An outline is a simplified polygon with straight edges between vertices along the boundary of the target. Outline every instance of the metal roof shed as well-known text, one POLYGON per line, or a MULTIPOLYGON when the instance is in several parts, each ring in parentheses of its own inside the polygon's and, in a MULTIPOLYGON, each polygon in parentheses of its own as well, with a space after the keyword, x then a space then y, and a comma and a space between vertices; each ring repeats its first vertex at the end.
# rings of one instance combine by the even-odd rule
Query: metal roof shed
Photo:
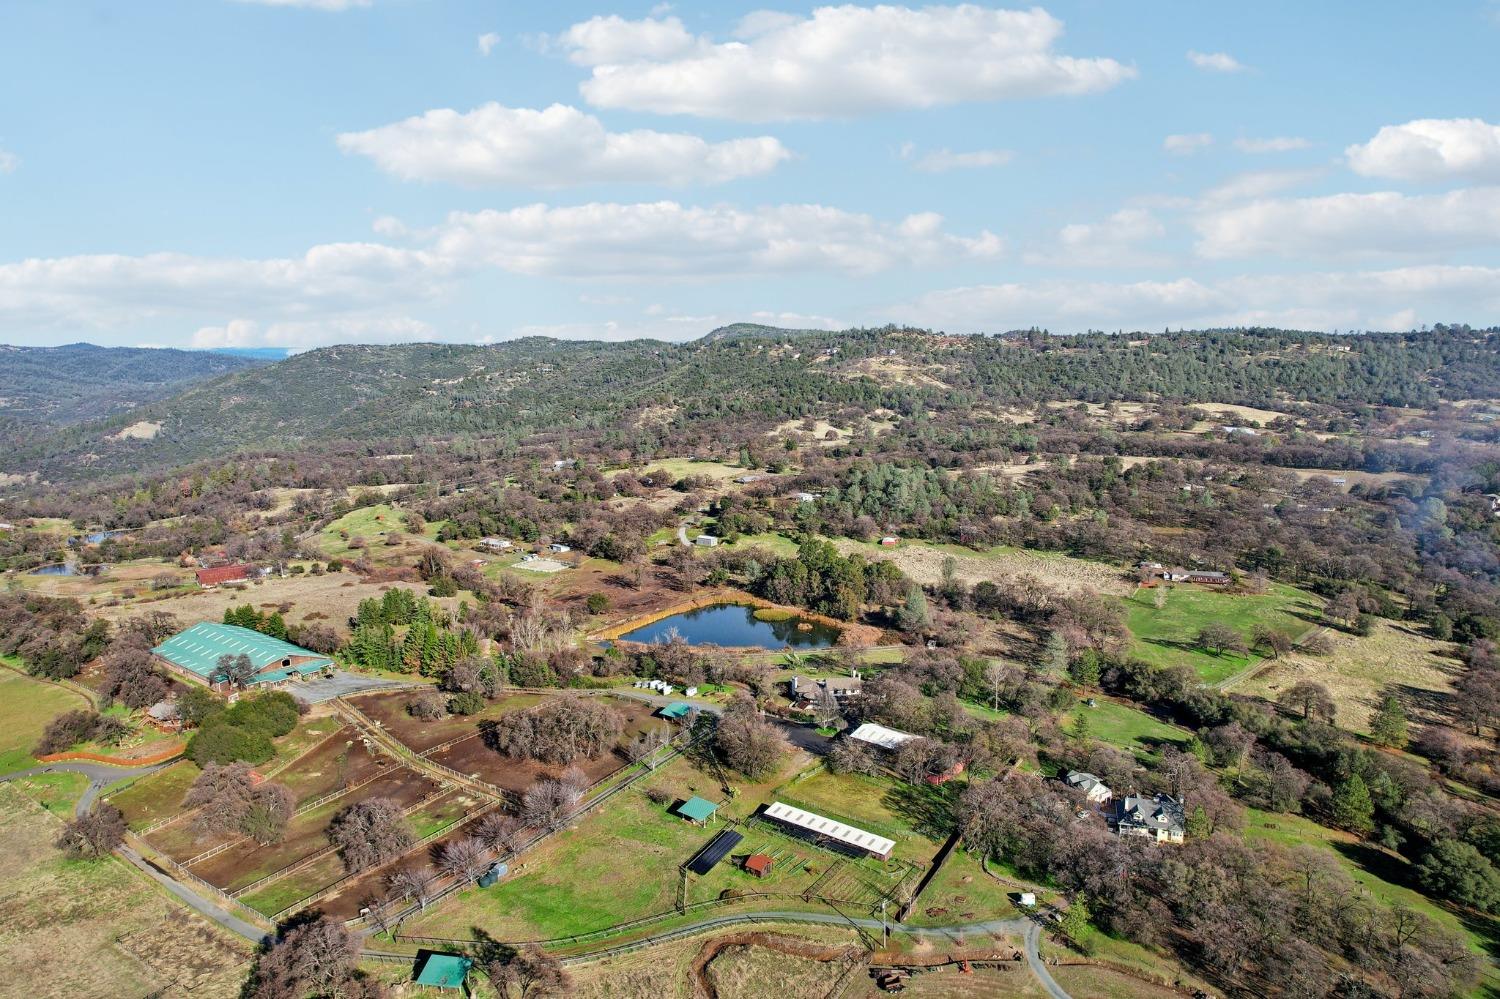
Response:
POLYGON ((673 720, 678 720, 684 717, 693 710, 692 705, 682 701, 674 701, 662 708, 659 713, 661 717, 673 720))
POLYGON ((469 958, 459 955, 436 953, 428 953, 415 979, 415 984, 440 988, 462 988, 474 962, 469 958))
POLYGON ((703 824, 717 812, 718 805, 696 795, 691 797, 676 808, 678 814, 691 821, 703 824))

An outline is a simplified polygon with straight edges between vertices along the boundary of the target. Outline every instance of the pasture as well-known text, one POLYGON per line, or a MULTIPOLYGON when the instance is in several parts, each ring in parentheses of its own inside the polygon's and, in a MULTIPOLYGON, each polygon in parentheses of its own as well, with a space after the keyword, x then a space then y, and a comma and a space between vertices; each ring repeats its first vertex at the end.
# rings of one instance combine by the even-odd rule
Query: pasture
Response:
POLYGON ((1254 627, 1268 627, 1296 640, 1313 629, 1320 613, 1320 605, 1306 593, 1284 584, 1273 584, 1265 594, 1231 593, 1191 584, 1169 586, 1163 608, 1157 609, 1154 602, 1158 590, 1141 588, 1125 599, 1126 623, 1132 637, 1130 655, 1159 666, 1189 665, 1205 683, 1218 683, 1241 672, 1260 660, 1258 653, 1241 654, 1227 651, 1217 655, 1196 646, 1196 635, 1210 624, 1223 624, 1235 630, 1249 644, 1254 627))

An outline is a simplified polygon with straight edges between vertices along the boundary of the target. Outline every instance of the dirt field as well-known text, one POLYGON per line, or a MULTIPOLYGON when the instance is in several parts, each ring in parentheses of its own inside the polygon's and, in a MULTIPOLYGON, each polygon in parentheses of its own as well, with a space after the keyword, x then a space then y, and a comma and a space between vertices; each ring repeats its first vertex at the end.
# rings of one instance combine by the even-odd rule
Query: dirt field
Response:
POLYGON ((1290 473, 1303 482, 1322 477, 1329 480, 1344 479, 1343 483, 1333 483, 1339 491, 1346 493, 1355 485, 1373 486, 1380 485, 1389 485, 1402 482, 1425 482, 1427 477, 1415 474, 1396 472, 1373 473, 1357 470, 1300 469, 1289 468, 1278 469, 1290 473))
POLYGON ((387 755, 372 752, 352 727, 346 726, 306 757, 276 776, 275 780, 287 786, 299 805, 327 794, 338 788, 358 784, 394 761, 387 755))
POLYGON ((871 559, 882 558, 893 560, 907 575, 921 583, 931 585, 941 581, 943 562, 950 556, 955 559, 957 577, 968 584, 1026 574, 1034 576, 1049 586, 1063 592, 1095 592, 1127 596, 1133 589, 1120 570, 1106 564, 1057 554, 1040 553, 1019 549, 1001 548, 982 553, 956 546, 940 546, 908 541, 892 549, 841 539, 832 542, 845 554, 857 552, 871 559))
POLYGON ((498 717, 505 713, 534 705, 542 699, 540 694, 510 694, 488 705, 480 713, 470 716, 451 715, 435 721, 424 722, 409 714, 405 707, 416 695, 411 691, 394 691, 366 695, 348 699, 358 709, 411 749, 420 753, 448 741, 477 731, 481 722, 498 717))
POLYGON ((1451 654, 1452 646, 1382 619, 1371 636, 1364 638, 1329 632, 1336 649, 1331 657, 1319 658, 1294 654, 1279 663, 1270 663, 1234 687, 1235 693, 1258 694, 1274 700, 1278 693, 1306 678, 1327 685, 1337 705, 1337 724, 1352 731, 1368 733, 1370 716, 1387 686, 1395 687, 1412 723, 1446 720, 1447 700, 1462 666, 1451 654))
POLYGON ((177 906, 120 861, 72 862, 62 860, 51 845, 59 823, 10 787, 0 785, 0 848, 7 860, 0 868, 0 900, 5 922, 0 937, 0 965, 13 973, 0 977, 0 996, 9 999, 170 996, 229 997, 237 995, 249 955, 247 945, 177 906))
POLYGON ((160 610, 175 614, 184 624, 202 621, 222 621, 225 609, 249 603, 264 609, 273 609, 283 603, 292 604, 292 609, 286 616, 288 623, 323 622, 344 633, 360 601, 372 597, 380 597, 385 590, 394 586, 409 589, 421 596, 426 588, 414 583, 363 582, 349 571, 318 576, 306 575, 267 579, 243 588, 226 588, 193 591, 162 600, 133 602, 114 607, 101 606, 97 612, 102 617, 118 622, 146 610, 160 610))
MULTIPOLYGON (((468 774, 510 791, 523 791, 539 779, 558 776, 565 768, 559 765, 548 765, 501 755, 486 745, 482 736, 476 735, 447 749, 431 754, 430 758, 461 773, 468 774)), ((668 722, 652 717, 653 707, 641 702, 611 697, 607 702, 626 716, 627 721, 619 746, 626 745, 642 732, 654 728, 669 728, 668 722)), ((591 784, 629 762, 618 748, 614 751, 578 764, 591 784)))

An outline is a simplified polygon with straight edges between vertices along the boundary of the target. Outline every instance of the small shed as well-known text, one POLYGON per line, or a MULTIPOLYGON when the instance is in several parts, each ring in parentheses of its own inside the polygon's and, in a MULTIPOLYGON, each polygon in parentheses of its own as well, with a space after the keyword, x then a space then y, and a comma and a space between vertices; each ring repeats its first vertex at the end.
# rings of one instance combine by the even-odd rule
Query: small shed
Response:
POLYGON ((473 964, 472 959, 459 955, 428 952, 421 964, 415 979, 417 985, 440 988, 462 989, 473 964))
POLYGON ((1036 897, 1034 892, 1020 892, 1018 900, 1018 904, 1023 907, 1034 907, 1036 904, 1036 897))
POLYGON ((715 547, 720 543, 720 539, 716 536, 705 534, 701 534, 693 540, 696 545, 704 547, 715 547))
POLYGON ((705 824, 717 811, 718 805, 696 795, 691 797, 676 808, 677 813, 686 819, 698 824, 705 824))
POLYGON ((693 709, 691 704, 681 701, 674 701, 660 709, 659 713, 661 717, 671 720, 680 720, 689 714, 693 709))
POLYGON ((764 878, 769 874, 773 866, 773 858, 767 854, 758 853, 747 857, 744 863, 744 870, 757 878, 764 878))
POLYGON ((508 867, 507 863, 496 861, 478 880, 479 887, 484 888, 490 887, 502 878, 508 873, 508 867))

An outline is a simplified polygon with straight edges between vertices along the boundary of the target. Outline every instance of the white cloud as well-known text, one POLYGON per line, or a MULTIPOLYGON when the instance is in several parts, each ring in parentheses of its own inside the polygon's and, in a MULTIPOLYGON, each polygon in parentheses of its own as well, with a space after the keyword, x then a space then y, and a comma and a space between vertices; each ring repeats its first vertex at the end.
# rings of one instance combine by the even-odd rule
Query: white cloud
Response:
POLYGON ((1320 169, 1274 170, 1244 172, 1233 176, 1205 192, 1199 200, 1212 204, 1261 198, 1308 183, 1322 176, 1324 171, 1320 169))
POLYGON ((1285 275, 1243 275, 1214 280, 1183 278, 1122 283, 1058 281, 971 286, 931 292, 891 311, 900 319, 959 332, 1005 330, 1039 325, 1058 332, 1119 328, 1145 330, 1262 324, 1302 329, 1404 329, 1421 322, 1457 321, 1473 316, 1484 322, 1500 313, 1500 269, 1469 266, 1424 266, 1389 270, 1308 273, 1285 275))
POLYGON ((1214 139, 1212 133, 1202 132, 1203 133, 1173 134, 1166 136, 1163 142, 1163 150, 1176 155, 1188 155, 1209 147, 1213 144, 1214 139))
POLYGON ((1055 247, 1027 252, 1024 257, 1025 262, 1031 265, 1100 267, 1122 265, 1138 266, 1159 263, 1161 258, 1141 250, 1139 244, 1163 237, 1167 230, 1155 215, 1143 208, 1131 207, 1119 210, 1101 223, 1068 225, 1059 230, 1055 247))
POLYGON ((190 346, 199 349, 275 346, 302 350, 339 343, 403 343, 432 341, 436 334, 435 328, 424 322, 407 316, 390 317, 344 317, 310 321, 295 321, 264 324, 250 319, 235 319, 221 326, 202 326, 191 337, 190 346))
POLYGON ((119 326, 177 316, 201 314, 257 315, 289 319, 352 312, 436 294, 455 267, 428 252, 367 243, 316 245, 300 257, 260 259, 206 258, 168 252, 141 256, 101 255, 30 259, 0 266, 0 322, 13 327, 40 325, 119 326))
POLYGON ((491 53, 502 41, 502 37, 498 33, 492 32, 487 32, 478 36, 477 41, 477 47, 482 56, 488 57, 491 53))
POLYGON ((238 0, 238 2, 265 6, 302 8, 336 12, 357 8, 371 7, 373 0, 238 0))
POLYGON ((1489 187, 1455 191, 1442 194, 1410 196, 1394 192, 1363 194, 1345 193, 1322 197, 1254 201, 1250 204, 1206 212, 1196 219, 1199 253, 1208 258, 1242 257, 1261 254, 1358 256, 1379 253, 1408 254, 1495 246, 1495 232, 1500 229, 1500 188, 1489 187))
POLYGON ((1235 73, 1243 71, 1247 68, 1232 56, 1224 52, 1204 53, 1191 50, 1187 54, 1187 60, 1199 69, 1212 72, 1227 73, 1235 73))
POLYGON ((1312 145, 1306 138, 1287 136, 1278 136, 1265 138, 1236 138, 1233 144, 1238 151, 1255 154, 1278 153, 1304 149, 1312 145))
POLYGON ((599 203, 562 207, 537 204, 505 211, 457 212, 427 234, 431 249, 442 258, 484 264, 520 274, 648 279, 720 277, 753 273, 803 273, 817 271, 866 275, 899 266, 935 265, 959 259, 993 257, 1003 249, 1002 239, 986 231, 970 238, 944 233, 942 217, 932 213, 911 215, 895 223, 881 222, 870 216, 817 205, 777 205, 744 210, 728 206, 692 207, 664 201, 638 204, 599 203))
POLYGON ((1463 119, 1423 119, 1382 127, 1369 142, 1349 146, 1345 151, 1351 168, 1363 175, 1411 181, 1428 181, 1455 178, 1465 178, 1489 181, 1500 180, 1500 126, 1475 118, 1463 119))
POLYGON ((599 119, 571 106, 556 104, 542 110, 510 108, 491 102, 467 113, 442 108, 367 131, 340 134, 337 141, 342 151, 370 156, 381 169, 404 179, 448 181, 472 185, 505 184, 550 187, 602 182, 637 182, 671 184, 712 183, 769 172, 792 154, 776 138, 765 136, 710 143, 695 135, 644 130, 609 133, 599 119))
POLYGON ((0 147, 0 173, 7 174, 13 173, 19 166, 21 161, 17 155, 0 147))
POLYGON ((592 68, 592 76, 580 88, 594 106, 750 120, 818 119, 896 109, 928 108, 956 103, 1098 92, 1135 76, 1135 69, 1108 58, 1077 58, 1056 53, 1052 47, 1062 33, 1062 23, 1038 7, 1027 11, 994 10, 967 4, 914 9, 897 6, 817 8, 808 16, 759 11, 742 20, 732 42, 691 35, 677 17, 628 21, 612 15, 576 24, 556 39, 574 62, 592 68))
POLYGON ((991 168, 1006 165, 1014 159, 1014 153, 1008 150, 995 149, 954 152, 945 148, 919 154, 913 143, 905 143, 900 150, 902 159, 910 161, 916 171, 931 173, 943 173, 958 169, 991 168))

